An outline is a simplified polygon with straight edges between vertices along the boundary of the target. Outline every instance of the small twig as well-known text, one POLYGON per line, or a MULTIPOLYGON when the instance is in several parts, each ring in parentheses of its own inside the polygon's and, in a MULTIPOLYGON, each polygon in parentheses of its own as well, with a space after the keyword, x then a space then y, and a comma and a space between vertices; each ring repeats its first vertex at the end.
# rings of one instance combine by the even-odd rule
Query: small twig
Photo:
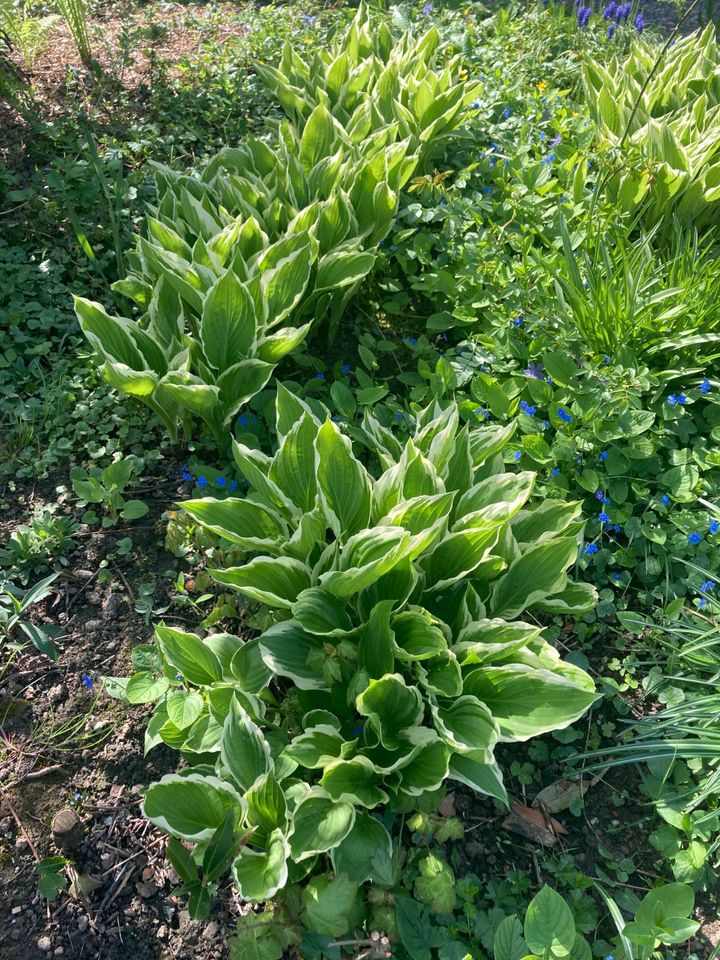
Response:
POLYGON ((136 865, 130 863, 111 886, 96 912, 97 919, 105 908, 110 906, 119 895, 127 884, 130 878, 138 868, 136 865))
POLYGON ((20 778, 17 782, 20 782, 26 780, 34 780, 50 774, 62 771, 65 769, 63 765, 59 764, 54 764, 39 770, 32 771, 20 778))
POLYGON ((31 838, 25 829, 6 792, 2 786, 0 786, 0 793, 8 807, 9 810, 19 829, 26 840, 35 858, 36 862, 40 862, 41 858, 31 838))
POLYGON ((134 607, 135 602, 135 598, 132 590, 125 576, 120 568, 113 563, 113 568, 120 578, 128 594, 130 600, 134 607))

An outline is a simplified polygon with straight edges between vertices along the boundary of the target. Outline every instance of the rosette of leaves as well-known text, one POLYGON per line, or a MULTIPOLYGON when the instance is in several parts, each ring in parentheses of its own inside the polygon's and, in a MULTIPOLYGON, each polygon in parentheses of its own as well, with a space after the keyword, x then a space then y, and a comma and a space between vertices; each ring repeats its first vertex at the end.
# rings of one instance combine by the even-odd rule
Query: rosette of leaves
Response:
POLYGON ((583 66, 583 85, 588 106, 598 129, 599 143, 612 172, 606 184, 611 199, 625 211, 634 212, 641 207, 646 221, 653 224, 676 217, 696 229, 717 222, 720 197, 720 141, 716 134, 720 118, 720 56, 714 30, 711 24, 703 31, 683 38, 663 52, 662 66, 656 71, 657 50, 650 42, 637 38, 627 59, 614 57, 606 66, 589 57, 583 66))
POLYGON ((397 139, 411 138, 413 151, 420 163, 436 143, 456 129, 465 118, 465 109, 477 96, 479 84, 461 76, 461 55, 445 56, 439 32, 432 26, 419 40, 408 30, 396 41, 387 22, 372 20, 367 3, 362 2, 352 23, 331 47, 298 52, 286 41, 278 67, 256 62, 255 71, 279 101, 288 115, 298 120, 307 119, 318 105, 325 105, 364 148, 378 137, 378 130, 397 139))
POLYGON ((149 746, 161 740, 197 759, 216 761, 149 787, 145 802, 145 815, 177 837, 203 843, 229 806, 247 840, 232 870, 242 896, 259 901, 273 895, 291 876, 299 880, 319 855, 329 853, 336 871, 357 884, 387 872, 391 838, 372 811, 384 806, 406 811, 451 778, 505 802, 505 788, 493 752, 497 742, 520 741, 571 724, 597 699, 590 676, 560 658, 537 624, 520 618, 525 612, 575 613, 593 606, 594 590, 568 581, 567 568, 575 560, 581 528, 577 504, 550 500, 528 508, 534 473, 505 473, 501 455, 515 428, 461 427, 456 405, 419 411, 414 436, 403 443, 366 413, 365 440, 377 459, 376 477, 354 456, 351 442, 331 420, 320 421, 304 402, 280 386, 277 397, 278 450, 273 458, 236 442, 235 460, 251 486, 246 498, 190 500, 182 508, 207 530, 248 553, 245 565, 212 571, 213 578, 264 608, 270 625, 259 637, 245 641, 224 634, 206 639, 158 626, 158 663, 127 681, 126 697, 159 702, 148 731, 149 746))

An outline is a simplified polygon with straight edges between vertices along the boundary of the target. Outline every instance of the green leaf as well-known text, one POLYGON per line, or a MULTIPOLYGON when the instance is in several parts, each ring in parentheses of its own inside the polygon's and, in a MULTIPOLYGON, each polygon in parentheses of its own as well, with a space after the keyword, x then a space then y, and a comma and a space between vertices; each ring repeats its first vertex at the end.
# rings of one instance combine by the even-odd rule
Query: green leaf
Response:
POLYGON ((319 430, 314 419, 306 412, 302 416, 294 425, 283 439, 282 443, 270 466, 269 479, 273 482, 304 512, 311 510, 315 504, 317 489, 315 455, 315 441, 319 430))
POLYGON ((425 572, 427 589, 435 591, 443 590, 471 574, 488 556, 498 540, 499 526, 491 522, 486 522, 476 528, 449 534, 441 541, 435 545, 434 549, 419 562, 425 572))
POLYGON ((276 512, 271 508, 250 500, 231 498, 220 500, 212 498, 185 501, 181 505, 182 509, 203 526, 218 535, 247 549, 260 550, 277 543, 287 535, 286 527, 276 512))
POLYGON ((173 691, 167 698, 165 705, 168 717, 177 728, 182 730, 190 726, 200 715, 204 706, 204 701, 201 695, 194 691, 173 691))
POLYGON ((369 252, 360 252, 338 251, 325 255, 319 259, 315 290, 319 292, 327 290, 334 291, 357 283, 367 275, 375 263, 376 255, 369 252))
POLYGON ((325 875, 313 878, 302 891, 303 910, 302 915, 303 924, 307 929, 329 937, 338 937, 348 932, 352 925, 351 917, 355 910, 358 892, 358 885, 350 880, 346 875, 341 874, 332 879, 325 875))
POLYGON ((225 819, 216 831, 206 847, 202 863, 203 877, 206 882, 214 881, 229 869, 231 861, 235 856, 242 841, 241 835, 236 834, 233 811, 228 810, 225 819))
POLYGON ((345 634, 351 630, 353 625, 346 609, 346 603, 322 587, 311 587, 301 593, 292 607, 292 613, 294 618, 307 632, 322 636, 332 636, 345 634))
POLYGON ((323 768, 344 754, 343 748, 346 742, 344 738, 334 726, 322 723, 308 728, 301 734, 293 738, 286 748, 282 752, 302 766, 309 768, 323 768))
POLYGON ((205 356, 212 367, 222 372, 246 357, 253 347, 256 334, 255 310, 252 298, 246 288, 232 271, 228 269, 209 290, 203 306, 200 334, 205 356))
POLYGON ((186 775, 170 774, 148 787, 142 805, 143 814, 153 823, 175 837, 186 840, 199 841, 209 840, 224 820, 228 809, 233 812, 234 823, 238 825, 241 821, 245 806, 241 797, 231 785, 213 776, 205 776, 190 773, 186 775))
POLYGON ((216 581, 238 591, 251 598, 272 608, 281 608, 290 610, 300 594, 311 585, 310 571, 304 563, 291 557, 259 557, 242 567, 231 567, 224 569, 211 569, 210 573, 216 581))
POLYGON ((453 750, 460 753, 472 752, 475 757, 478 752, 485 751, 488 762, 492 757, 492 751, 499 737, 499 729, 486 705, 475 697, 466 695, 459 697, 447 707, 441 707, 430 704, 438 733, 453 750))
POLYGON ((326 853, 333 849, 348 835, 354 823, 355 811, 353 805, 345 802, 335 802, 325 795, 319 795, 317 787, 302 799, 294 812, 290 844, 293 861, 301 861, 317 854, 326 853))
POLYGON ((257 828, 254 836, 266 837, 276 828, 286 831, 288 825, 286 800, 282 789, 279 785, 274 774, 271 772, 255 782, 245 795, 248 807, 248 822, 257 828))
POLYGON ((575 537, 565 537, 530 548, 511 564, 505 573, 494 586, 491 593, 490 609, 493 616, 511 620, 534 603, 543 600, 550 595, 559 593, 565 588, 567 581, 566 569, 577 557, 577 542, 575 537))
POLYGON ((150 672, 140 672, 133 675, 128 681, 125 692, 128 702, 135 704, 153 702, 160 699, 168 690, 170 683, 169 679, 163 676, 159 677, 150 672))
POLYGON ((487 761, 485 751, 479 751, 478 755, 470 753, 461 755, 455 754, 450 757, 449 777, 465 784, 480 793, 494 797, 502 803, 509 807, 508 795, 503 782, 502 773, 495 760, 487 761))
POLYGON ((398 660, 415 661, 431 659, 447 650, 447 643, 444 632, 434 623, 430 614, 424 609, 418 610, 407 610, 395 615, 392 620, 391 627, 395 637, 394 653, 398 660))
POLYGON ((402 944, 413 960, 431 960, 432 956, 430 946, 434 945, 433 928, 429 918, 429 911, 421 904, 405 895, 395 896, 396 918, 398 934, 402 944))
POLYGON ((329 523, 336 535, 344 539, 367 526, 370 516, 371 487, 369 478, 365 469, 353 455, 350 441, 342 435, 334 423, 328 419, 319 429, 316 441, 316 471, 321 501, 329 523))
POLYGON ((531 668, 521 664, 509 664, 496 667, 481 667, 473 670, 464 678, 464 691, 476 697, 486 705, 500 728, 501 740, 522 741, 546 732, 565 728, 582 716, 598 697, 589 678, 586 689, 548 670, 531 668))
POLYGON ((534 953, 543 956, 548 947, 554 957, 566 957, 571 953, 575 939, 575 927, 572 912, 564 899, 550 887, 544 885, 537 895, 533 898, 528 907, 524 925, 524 936, 530 950, 534 953))
POLYGON ((220 747, 220 753, 222 762, 237 785, 244 791, 248 790, 258 778, 265 775, 270 771, 272 762, 270 747, 261 730, 252 720, 235 698, 230 705, 230 709, 224 723, 220 747))
POLYGON ((371 761, 366 756, 357 756, 350 760, 339 760, 328 764, 320 782, 331 798, 335 800, 343 800, 371 808, 388 801, 388 794, 379 787, 380 777, 371 761))
POLYGON ((360 667, 365 670, 371 679, 378 679, 386 674, 392 673, 394 669, 394 635, 390 625, 391 612, 395 604, 393 599, 379 601, 374 605, 370 613, 369 619, 362 632, 358 646, 358 662, 360 667))
POLYGON ((399 735, 405 729, 417 725, 421 720, 424 710, 423 700, 419 690, 413 686, 407 687, 403 677, 398 673, 383 676, 379 679, 372 679, 367 687, 356 699, 356 708, 361 715, 368 717, 383 745, 390 750, 397 749, 405 744, 399 735))
POLYGON ((498 926, 495 932, 493 943, 494 960, 521 960, 528 953, 527 946, 522 936, 523 928, 517 916, 506 916, 498 926))
POLYGON ((271 898, 287 883, 288 873, 287 863, 290 853, 289 845, 281 830, 277 829, 270 835, 265 851, 261 852, 244 847, 232 865, 232 875, 241 897, 251 902, 263 902, 271 898))
POLYGON ((384 876, 377 871, 376 864, 383 866, 389 862, 392 856, 392 841, 390 835, 384 825, 368 812, 361 810, 356 813, 355 822, 352 829, 340 844, 331 851, 331 858, 335 874, 346 874, 352 882, 363 883, 370 880, 383 883, 384 876))
POLYGON ((325 690, 329 688, 329 683, 322 670, 322 660, 323 642, 321 638, 307 633, 294 621, 286 621, 269 628, 259 639, 262 658, 267 667, 279 676, 289 677, 301 690, 325 690))
POLYGON ((160 625, 155 628, 156 639, 166 661, 180 672, 186 681, 199 685, 210 685, 222 679, 222 670, 220 662, 214 653, 195 635, 160 625))
POLYGON ((124 503, 119 515, 124 519, 129 520, 138 519, 146 515, 149 510, 149 506, 145 502, 138 500, 129 500, 124 503))

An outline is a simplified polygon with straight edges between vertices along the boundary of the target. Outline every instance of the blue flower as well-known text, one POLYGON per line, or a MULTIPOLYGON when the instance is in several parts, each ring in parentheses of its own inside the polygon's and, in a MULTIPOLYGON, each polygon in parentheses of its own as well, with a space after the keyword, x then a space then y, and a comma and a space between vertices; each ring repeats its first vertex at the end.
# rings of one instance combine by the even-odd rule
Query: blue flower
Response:
POLYGON ((361 724, 359 724, 352 728, 351 735, 354 736, 359 736, 362 732, 363 728, 361 724))
POLYGON ((638 32, 640 35, 643 31, 645 26, 645 21, 642 13, 638 13, 635 19, 635 25, 638 32))
POLYGON ((599 456, 601 461, 606 461, 608 457, 608 451, 602 451, 599 456))
POLYGON ((83 685, 88 688, 91 688, 93 685, 93 681, 87 673, 82 673, 82 679, 83 685))
POLYGON ((716 520, 711 519, 709 525, 708 531, 711 535, 717 533, 720 528, 720 522, 716 520))
POLYGON ((710 392, 712 387, 710 382, 706 376, 699 386, 700 393, 706 394, 710 392))
POLYGON ((405 343, 410 346, 415 346, 417 343, 417 338, 413 337, 407 337, 403 339, 405 343))
POLYGON ((579 29, 584 29, 587 27, 592 14, 592 7, 579 7, 577 17, 579 29))
POLYGON ((397 244, 394 243, 390 245, 390 252, 392 253, 396 252, 398 248, 397 244))
POLYGON ((558 132, 552 139, 549 143, 550 147, 558 146, 561 142, 561 136, 558 132))
POLYGON ((595 494, 595 499, 604 501, 604 492, 600 490, 597 490, 595 494))
POLYGON ((480 102, 476 100, 471 104, 471 108, 474 110, 478 110, 482 107, 481 106, 480 102))
POLYGON ((192 481, 192 475, 189 471, 185 470, 181 473, 181 477, 184 482, 188 482, 192 481))
POLYGON ((488 419, 490 416, 490 412, 480 407, 473 412, 477 416, 481 416, 485 419, 488 419))
POLYGON ((616 4, 614 0, 610 0, 610 1, 604 9, 603 12, 603 16, 605 20, 610 20, 615 13, 616 8, 616 4))
POLYGON ((702 535, 699 533, 694 531, 688 535, 688 542, 693 545, 699 544, 702 540, 702 535))
POLYGON ((545 430, 550 429, 550 425, 549 421, 545 420, 544 419, 541 423, 542 429, 545 430))
POLYGON ((612 528, 613 532, 617 534, 621 532, 621 528, 619 524, 615 523, 612 528))
POLYGON ((533 379, 542 380, 544 379, 544 368, 542 363, 536 363, 530 360, 528 366, 523 372, 525 376, 533 379))
POLYGON ((676 395, 674 394, 669 395, 666 402, 670 405, 683 405, 687 403, 687 398, 684 392, 676 395))
POLYGON ((218 488, 222 488, 226 485, 226 481, 224 477, 220 476, 215 481, 216 485, 218 488))
POLYGON ((524 401, 520 401, 519 407, 525 414, 531 417, 535 416, 536 410, 536 406, 528 404, 527 401, 522 400, 524 401))
POLYGON ((197 478, 197 486, 201 488, 205 488, 208 484, 207 478, 203 476, 201 476, 197 478))
POLYGON ((503 111, 503 115, 505 119, 508 119, 511 115, 511 110, 510 106, 506 106, 503 111))
POLYGON ((522 455, 521 451, 519 450, 518 450, 513 453, 513 460, 518 461, 519 461, 522 455))
POLYGON ((572 422, 573 416, 563 407, 558 407, 557 414, 560 420, 566 423, 572 422))
POLYGON ((398 421, 400 421, 404 419, 404 413, 402 412, 396 412, 395 417, 398 421))
MULTIPOLYGON (((611 358, 610 356, 606 354, 603 359, 603 364, 607 365, 611 363, 611 358)), ((589 163, 588 166, 589 168, 589 163)))
POLYGON ((622 578, 622 574, 619 572, 615 572, 611 573, 611 578, 614 580, 618 581, 622 578))
POLYGON ((615 24, 610 24, 607 29, 606 38, 610 41, 613 37, 616 29, 615 24))
POLYGON ((699 589, 703 592, 711 592, 715 590, 715 585, 714 581, 708 580, 701 584, 699 589))
POLYGON ((351 368, 350 364, 344 363, 341 368, 341 372, 344 374, 349 374, 351 370, 351 368))
POLYGON ((584 549, 584 553, 587 555, 594 555, 599 551, 599 547, 597 543, 589 543, 584 549))
POLYGON ((542 162, 546 164, 550 164, 555 160, 556 156, 555 152, 551 152, 544 158, 543 158, 542 162))
POLYGON ((426 15, 430 15, 433 11, 433 7, 431 3, 426 3, 422 9, 422 13, 426 15))
POLYGON ((321 381, 325 379, 325 374, 321 372, 317 372, 315 376, 315 379, 321 381))
POLYGON ((670 502, 670 498, 668 494, 663 494, 660 499, 660 503, 664 506, 669 506, 670 502))
POLYGON ((701 609, 705 607, 708 601, 704 598, 700 598, 697 602, 698 607, 701 609))
POLYGON ((238 486, 238 485, 237 481, 233 480, 232 480, 229 485, 229 491, 233 491, 237 490, 238 486))
POLYGON ((524 322, 523 317, 521 316, 517 316, 513 321, 513 325, 518 328, 522 326, 524 322))
POLYGON ((442 198, 439 202, 439 206, 446 207, 447 207, 447 201, 443 199, 442 198))
POLYGON ((606 511, 602 511, 598 516, 598 522, 605 524, 610 522, 610 518, 606 511))
POLYGON ((560 469, 561 468, 557 467, 551 471, 551 476, 554 477, 558 476, 560 473, 560 469))

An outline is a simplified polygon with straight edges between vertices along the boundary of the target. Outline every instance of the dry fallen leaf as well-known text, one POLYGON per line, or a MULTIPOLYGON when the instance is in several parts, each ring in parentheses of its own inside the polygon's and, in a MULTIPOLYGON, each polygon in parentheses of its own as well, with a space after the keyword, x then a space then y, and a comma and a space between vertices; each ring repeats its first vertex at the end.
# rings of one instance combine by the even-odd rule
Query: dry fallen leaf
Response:
POLYGON ((438 808, 440 815, 448 818, 457 816, 457 813, 454 802, 455 798, 454 792, 449 792, 443 799, 438 808))
POLYGON ((542 811, 528 807, 514 802, 511 806, 511 812, 502 824, 505 829, 518 834, 533 842, 549 847, 554 846, 557 842, 557 835, 567 835, 568 831, 554 818, 545 816, 542 811))
POLYGON ((533 807, 542 807, 550 813, 554 813, 569 809, 572 803, 577 799, 581 799, 590 785, 590 780, 575 781, 566 779, 560 779, 542 789, 533 800, 533 807))

